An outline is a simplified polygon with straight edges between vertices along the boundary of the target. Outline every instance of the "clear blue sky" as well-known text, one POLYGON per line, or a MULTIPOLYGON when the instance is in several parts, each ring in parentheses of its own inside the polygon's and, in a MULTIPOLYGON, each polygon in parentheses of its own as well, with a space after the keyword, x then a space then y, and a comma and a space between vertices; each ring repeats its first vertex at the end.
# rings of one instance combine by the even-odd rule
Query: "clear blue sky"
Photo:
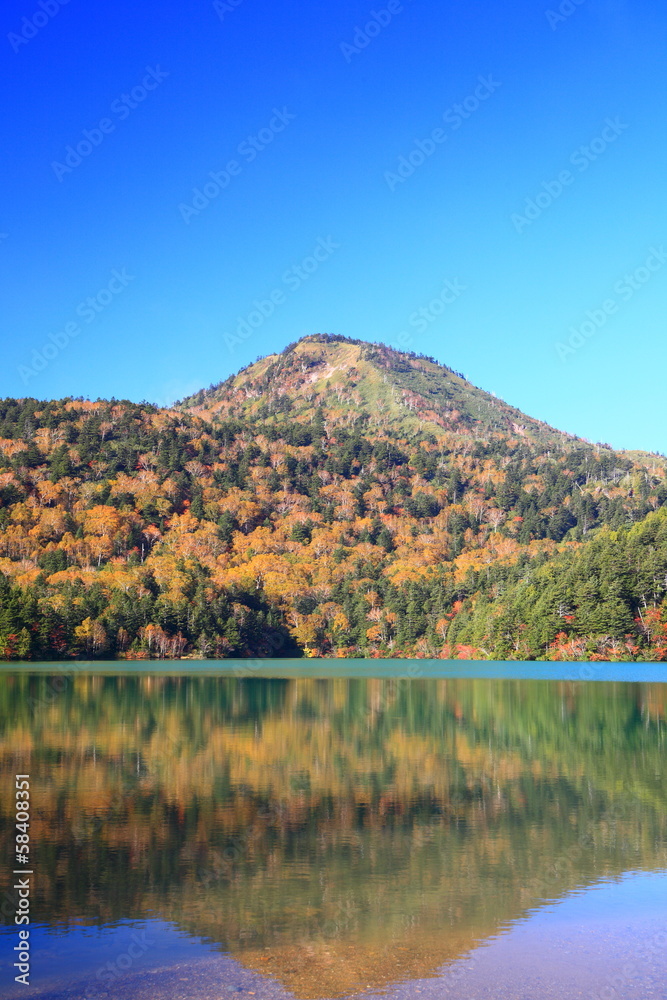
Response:
POLYGON ((329 332, 406 346, 437 358, 526 412, 591 440, 667 452, 665 409, 667 249, 667 10, 653 0, 402 0, 290 3, 272 0, 97 5, 51 0, 13 0, 3 8, 0 53, 3 147, 0 228, 2 283, 0 395, 109 397, 171 402, 308 333, 329 332))

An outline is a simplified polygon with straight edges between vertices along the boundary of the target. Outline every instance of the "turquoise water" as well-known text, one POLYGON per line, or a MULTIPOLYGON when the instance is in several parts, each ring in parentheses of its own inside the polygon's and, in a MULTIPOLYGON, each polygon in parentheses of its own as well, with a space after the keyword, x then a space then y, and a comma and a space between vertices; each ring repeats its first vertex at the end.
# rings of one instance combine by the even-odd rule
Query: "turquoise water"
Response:
POLYGON ((667 663, 644 663, 496 661, 377 659, 314 659, 272 659, 214 660, 88 661, 0 663, 0 674, 26 670, 30 672, 73 675, 86 673, 127 675, 230 676, 241 678, 259 677, 296 678, 377 677, 502 679, 646 682, 667 682, 667 663))

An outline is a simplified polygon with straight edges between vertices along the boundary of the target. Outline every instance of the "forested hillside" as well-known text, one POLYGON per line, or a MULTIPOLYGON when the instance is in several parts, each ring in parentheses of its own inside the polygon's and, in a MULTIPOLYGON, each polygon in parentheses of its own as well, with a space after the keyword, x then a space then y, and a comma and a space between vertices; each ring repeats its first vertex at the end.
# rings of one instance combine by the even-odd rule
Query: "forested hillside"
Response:
POLYGON ((12 659, 144 657, 349 656, 588 659, 666 659, 667 487, 664 456, 618 452, 565 435, 520 413, 430 359, 320 334, 303 340, 170 409, 114 400, 0 400, 0 656, 12 659))

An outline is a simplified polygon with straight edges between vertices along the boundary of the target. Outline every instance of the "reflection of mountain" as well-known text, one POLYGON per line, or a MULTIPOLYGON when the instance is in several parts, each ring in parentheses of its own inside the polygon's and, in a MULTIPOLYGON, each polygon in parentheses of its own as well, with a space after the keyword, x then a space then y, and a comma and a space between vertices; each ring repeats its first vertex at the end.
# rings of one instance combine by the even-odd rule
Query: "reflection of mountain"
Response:
MULTIPOLYGON (((57 695, 51 680, 21 674, 0 687, 0 763, 4 788, 18 769, 32 774, 34 820, 31 832, 41 871, 34 902, 42 920, 99 922, 156 914, 217 942, 250 967, 275 976, 301 997, 316 997, 411 976, 426 976, 542 901, 628 869, 667 866, 667 793, 660 783, 667 692, 662 685, 578 684, 549 682, 173 679, 76 677, 57 695)), ((13 832, 3 797, 1 861, 9 858, 13 832)))

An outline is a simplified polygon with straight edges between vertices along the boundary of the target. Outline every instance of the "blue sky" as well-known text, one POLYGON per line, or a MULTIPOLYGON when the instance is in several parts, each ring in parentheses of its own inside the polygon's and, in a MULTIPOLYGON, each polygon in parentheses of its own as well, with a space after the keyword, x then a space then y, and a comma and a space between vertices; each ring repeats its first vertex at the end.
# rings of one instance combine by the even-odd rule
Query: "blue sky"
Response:
POLYGON ((595 441, 667 452, 664 388, 666 363, 667 177, 667 11, 653 0, 477 0, 347 0, 293 5, 281 0, 223 0, 144 7, 126 2, 93 8, 76 0, 23 0, 5 5, 0 36, 3 147, 0 231, 2 282, 0 395, 110 397, 169 403, 308 333, 328 332, 404 346, 435 357, 531 415, 595 441))

